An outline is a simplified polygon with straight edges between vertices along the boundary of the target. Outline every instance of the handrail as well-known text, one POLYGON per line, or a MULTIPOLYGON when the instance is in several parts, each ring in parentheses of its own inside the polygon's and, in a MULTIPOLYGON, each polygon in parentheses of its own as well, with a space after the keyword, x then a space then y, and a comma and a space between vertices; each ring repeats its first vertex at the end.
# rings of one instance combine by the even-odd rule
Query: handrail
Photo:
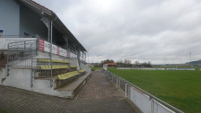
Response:
POLYGON ((35 49, 36 53, 34 54, 37 54, 37 40, 29 40, 25 41, 21 41, 13 42, 8 43, 8 54, 7 61, 8 65, 13 65, 20 62, 20 61, 17 60, 26 60, 27 58, 28 57, 33 55, 33 52, 35 49), (13 63, 10 63, 14 61, 17 61, 13 63))
POLYGON ((1 35, 2 38, 35 38, 35 36, 31 36, 19 35, 1 35))
POLYGON ((13 49, 21 49, 25 50, 28 49, 37 50, 37 40, 26 40, 22 41, 12 42, 8 43, 8 50, 13 49), (34 43, 35 46, 33 46, 34 43))

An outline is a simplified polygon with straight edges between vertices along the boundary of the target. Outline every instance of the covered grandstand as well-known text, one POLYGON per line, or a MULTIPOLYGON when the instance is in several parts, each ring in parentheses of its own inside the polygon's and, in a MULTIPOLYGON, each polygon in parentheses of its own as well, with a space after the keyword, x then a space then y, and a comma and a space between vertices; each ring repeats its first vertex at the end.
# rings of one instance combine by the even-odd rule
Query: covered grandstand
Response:
POLYGON ((74 36, 62 22, 59 18, 54 12, 47 8, 31 0, 2 0, 0 7, 0 13, 3 18, 0 18, 0 46, 1 56, 0 58, 1 62, 0 69, 1 67, 0 73, 1 85, 11 86, 19 88, 33 91, 68 98, 72 98, 75 94, 74 90, 78 90, 83 84, 82 83, 86 81, 90 74, 90 70, 86 64, 86 56, 87 50, 83 46, 74 36), (59 88, 63 87, 70 84, 79 79, 81 81, 73 88, 60 91, 59 88))

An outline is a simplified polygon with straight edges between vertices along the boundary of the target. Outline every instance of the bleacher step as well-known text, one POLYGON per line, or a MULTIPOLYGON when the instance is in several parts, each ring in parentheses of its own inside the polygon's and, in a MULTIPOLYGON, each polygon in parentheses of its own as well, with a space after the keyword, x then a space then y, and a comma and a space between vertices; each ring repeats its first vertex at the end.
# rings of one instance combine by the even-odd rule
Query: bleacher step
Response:
POLYGON ((89 75, 89 73, 87 73, 82 76, 75 79, 75 80, 68 84, 56 89, 57 90, 61 91, 61 90, 65 91, 63 90, 73 90, 77 88, 75 87, 78 87, 89 75))
POLYGON ((68 84, 54 90, 62 91, 66 91, 71 92, 71 95, 67 96, 70 98, 73 98, 84 84, 85 84, 88 79, 89 79, 91 72, 88 72, 86 73, 80 77, 76 78, 75 80, 68 84))

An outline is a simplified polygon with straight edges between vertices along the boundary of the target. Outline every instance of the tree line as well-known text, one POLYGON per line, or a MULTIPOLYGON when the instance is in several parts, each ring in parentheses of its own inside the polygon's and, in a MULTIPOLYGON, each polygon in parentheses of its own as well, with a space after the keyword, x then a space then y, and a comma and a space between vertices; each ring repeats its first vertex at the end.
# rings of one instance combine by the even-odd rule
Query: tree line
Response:
POLYGON ((111 59, 112 60, 109 59, 107 59, 100 62, 101 63, 96 63, 95 66, 103 66, 103 64, 114 63, 118 64, 117 65, 117 67, 152 67, 152 65, 150 61, 146 62, 142 62, 142 63, 138 61, 133 62, 135 63, 130 62, 132 61, 128 59, 120 60, 116 62, 115 61, 111 59))

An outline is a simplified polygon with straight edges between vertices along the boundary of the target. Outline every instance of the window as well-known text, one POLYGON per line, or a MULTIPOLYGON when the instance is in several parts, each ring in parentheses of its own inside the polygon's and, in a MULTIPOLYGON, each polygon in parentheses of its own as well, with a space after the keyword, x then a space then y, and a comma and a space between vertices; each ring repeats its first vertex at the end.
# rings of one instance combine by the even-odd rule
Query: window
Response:
POLYGON ((3 32, 5 31, 1 30, 0 31, 0 37, 4 36, 3 35, 3 32))

